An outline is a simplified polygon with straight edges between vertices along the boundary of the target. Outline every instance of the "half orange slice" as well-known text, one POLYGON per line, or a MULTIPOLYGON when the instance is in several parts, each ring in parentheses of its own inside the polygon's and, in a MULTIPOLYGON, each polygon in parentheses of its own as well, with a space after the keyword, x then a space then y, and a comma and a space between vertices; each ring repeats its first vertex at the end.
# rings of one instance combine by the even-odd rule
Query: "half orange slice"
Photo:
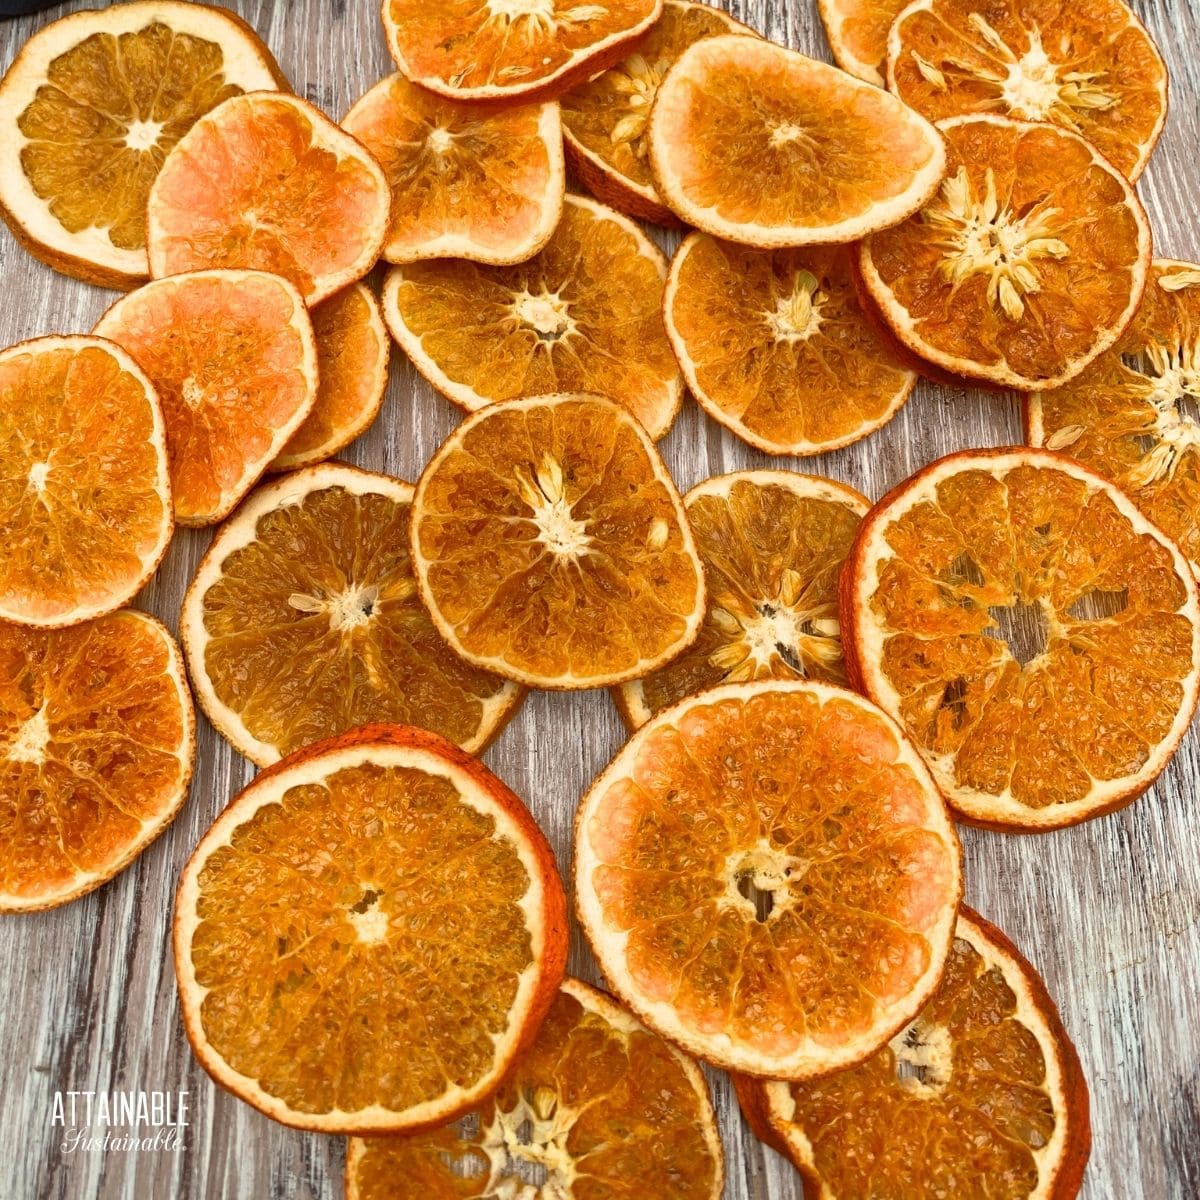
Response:
POLYGON ((834 59, 840 67, 858 78, 883 87, 889 32, 898 14, 905 8, 907 0, 817 0, 819 12, 834 59))

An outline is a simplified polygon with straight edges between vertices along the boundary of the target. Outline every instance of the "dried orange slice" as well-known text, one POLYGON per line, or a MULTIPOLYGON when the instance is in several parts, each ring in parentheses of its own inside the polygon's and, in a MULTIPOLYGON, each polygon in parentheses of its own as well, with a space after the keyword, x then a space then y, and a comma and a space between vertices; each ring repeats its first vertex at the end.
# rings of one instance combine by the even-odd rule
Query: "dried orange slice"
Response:
POLYGON ((497 401, 568 391, 597 392, 625 405, 656 440, 667 432, 682 403, 683 383, 663 325, 662 305, 667 259, 633 221, 584 197, 568 196, 560 224, 544 250, 524 264, 492 268, 453 260, 409 264, 389 271, 383 290, 384 315, 390 331, 423 376, 441 393, 468 412, 497 401))
POLYGON ((666 292, 665 316, 668 335, 690 390, 708 414, 750 444, 772 454, 814 455, 858 441, 890 420, 912 392, 917 376, 895 361, 857 295, 852 273, 852 254, 848 247, 765 250, 722 242, 704 233, 686 237, 672 261, 666 292))
POLYGON ((1200 605, 1191 569, 1181 552, 1111 484, 1058 454, 1022 448, 952 454, 917 473, 877 505, 865 519, 843 574, 842 635, 852 679, 907 728, 953 808, 971 822, 1004 829, 1037 830, 1063 827, 1120 808, 1140 795, 1164 768, 1192 720, 1200 674, 1200 605))
POLYGON ((809 678, 844 684, 845 674, 838 625, 838 583, 841 566, 870 502, 853 489, 831 480, 785 471, 758 470, 728 474, 703 481, 684 496, 684 504, 706 577, 707 607, 699 635, 692 645, 658 672, 615 689, 612 696, 629 728, 637 728, 660 710, 692 694, 720 684, 753 680, 809 678))
POLYGON ((985 9, 973 0, 915 0, 898 16, 889 38, 887 68, 889 89, 933 121, 963 114, 988 113, 1054 123, 1083 136, 1132 180, 1141 175, 1164 127, 1167 111, 1167 69, 1146 27, 1122 0, 1094 0, 1086 5, 1047 5, 1036 0, 1016 0, 985 9))
POLYGON ((314 742, 367 723, 418 724, 476 752, 499 732, 523 699, 522 689, 461 662, 436 633, 417 597, 407 545, 412 489, 407 483, 332 462, 299 471, 258 489, 217 534, 185 597, 179 626, 198 699, 215 727, 242 753, 261 767, 314 742))
POLYGON ((907 0, 818 0, 818 8, 835 61, 845 70, 861 80, 883 86, 889 32, 896 17, 906 6, 907 0))
POLYGON ((137 0, 131 3, 72 13, 40 29, 24 46, 0 83, 0 211, 20 243, 33 255, 56 269, 102 287, 125 288, 147 278, 146 207, 150 186, 167 153, 199 117, 229 97, 247 91, 288 86, 266 46, 243 20, 225 9, 174 0, 137 0))
POLYGON ((301 294, 282 277, 258 271, 214 270, 153 281, 118 301, 98 322, 93 332, 125 348, 153 381, 163 405, 170 453, 171 483, 176 520, 183 525, 207 525, 223 519, 251 487, 312 410, 317 394, 317 352, 311 323, 301 294))
POLYGON ((668 206, 684 221, 718 237, 763 247, 848 242, 904 220, 932 196, 945 171, 945 149, 934 127, 895 98, 828 65, 761 39, 734 35, 703 39, 683 52, 660 85, 649 125, 650 160, 658 189, 668 206))
POLYGON ((94 337, 68 336, 35 339, 0 351, 0 511, 0 619, 35 626, 66 626, 110 612, 125 604, 149 580, 169 545, 173 524, 163 419, 154 386, 129 355, 117 346, 94 337))
POLYGON ((962 909, 942 982, 921 1014, 872 1058, 854 1068, 814 1081, 791 1083, 736 1080, 742 1108, 757 1136, 792 1160, 804 1179, 805 1194, 835 1200, 855 1200, 868 1195, 902 1195, 912 1191, 923 1196, 983 1196, 1018 1200, 1066 1200, 1077 1195, 1091 1146, 1088 1090, 1076 1052, 1042 980, 1006 936, 975 913, 962 909))
POLYGON ((1134 314, 1145 285, 1152 247, 1147 216, 1132 186, 1089 142, 1057 126, 979 115, 950 119, 939 124, 950 151, 949 173, 939 192, 915 218, 865 239, 860 249, 861 280, 889 328, 908 350, 944 372, 1002 386, 1033 390, 1060 386, 1116 341, 1134 314))
POLYGON ((959 844, 933 781, 917 752, 888 717, 853 692, 811 681, 763 681, 718 687, 663 710, 638 730, 583 797, 576 818, 576 910, 607 981, 648 1026, 700 1057, 729 1069, 772 1078, 808 1078, 858 1062, 880 1048, 919 1011, 937 986, 950 946, 961 887, 959 844))
POLYGON ((641 426, 620 407, 600 397, 567 394, 494 405, 466 419, 437 451, 417 485, 412 514, 413 561, 420 592, 437 628, 456 651, 471 663, 534 687, 578 689, 611 685, 652 672, 694 640, 704 614, 703 572, 681 502, 663 462, 641 426))
POLYGON ((410 1138, 351 1139, 346 1153, 345 1200, 416 1200, 543 1196, 572 1200, 625 1200, 632 1195, 675 1200, 719 1200, 722 1190, 722 1151, 706 1084, 696 1064, 643 1027, 608 995, 576 980, 566 979, 536 1039, 496 1095, 455 1125, 410 1138))
POLYGON ((501 264, 523 261, 542 249, 561 217, 565 180, 561 121, 557 104, 547 103, 499 107, 464 104, 436 95, 395 73, 372 88, 354 105, 341 124, 379 160, 391 184, 391 220, 382 256, 393 264, 442 257, 501 264))
POLYGON ((550 847, 521 801, 478 762, 431 732, 376 725, 309 747, 261 773, 216 819, 182 873, 174 919, 175 963, 185 1027, 196 1057, 217 1082, 275 1120, 299 1128, 338 1133, 409 1132, 441 1124, 473 1108, 497 1087, 550 1008, 563 978, 567 941, 565 897, 550 847))
POLYGON ((194 751, 193 712, 177 645, 159 621, 128 609, 64 630, 42 631, 0 624, 0 911, 30 911, 58 906, 93 890, 122 870, 173 820, 187 793, 194 751))
POLYGON ((170 152, 149 192, 147 237, 150 267, 154 278, 205 268, 251 268, 280 274, 295 284, 311 306, 365 275, 379 257, 389 224, 390 189, 382 168, 362 146, 305 100, 280 93, 261 92, 234 97, 199 119, 170 152))

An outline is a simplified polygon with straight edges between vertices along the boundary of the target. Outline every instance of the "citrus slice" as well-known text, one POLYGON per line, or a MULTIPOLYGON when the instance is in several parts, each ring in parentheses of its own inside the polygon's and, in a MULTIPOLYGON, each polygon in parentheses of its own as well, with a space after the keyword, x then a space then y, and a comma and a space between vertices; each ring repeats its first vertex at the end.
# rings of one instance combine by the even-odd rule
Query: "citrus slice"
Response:
POLYGON ((216 819, 182 873, 174 919, 175 962, 185 1028, 198 1060, 221 1086, 283 1124, 330 1133, 410 1132, 455 1119, 493 1092, 550 1009, 563 977, 567 940, 565 899, 551 849, 521 801, 478 762, 431 732, 375 725, 310 747, 259 774, 216 819))
POLYGON ((703 39, 685 50, 660 84, 649 125, 650 160, 658 189, 668 206, 684 221, 716 236, 766 247, 848 242, 904 220, 932 196, 945 171, 945 150, 935 127, 892 96, 823 63, 761 39, 735 35, 703 39))
POLYGON ((1162 771, 1190 724, 1200 675, 1200 605, 1191 569, 1182 554, 1121 492, 1092 472, 1052 452, 1019 448, 951 454, 916 474, 879 503, 865 519, 843 573, 842 634, 851 678, 907 728, 953 808, 968 821, 1003 829, 1036 830, 1062 827, 1120 808, 1140 795, 1162 771))
POLYGON ((1122 0, 1096 0, 1086 5, 1047 5, 1037 0, 1017 0, 985 9, 973 0, 914 0, 898 17, 889 36, 887 69, 889 89, 932 120, 973 113, 1003 114, 1030 121, 1048 121, 1080 134, 1132 180, 1141 175, 1162 131, 1167 113, 1167 69, 1146 27, 1122 0))
POLYGON ((198 120, 167 156, 149 194, 147 238, 151 275, 157 277, 206 268, 251 268, 280 274, 295 284, 311 306, 365 275, 379 257, 389 224, 390 189, 382 168, 362 146, 305 100, 280 93, 261 92, 231 98, 198 120))
POLYGON ((474 664, 534 687, 579 689, 611 685, 649 673, 686 648, 696 636, 704 613, 704 577, 681 501, 666 468, 642 427, 623 408, 595 395, 555 395, 491 406, 463 421, 431 459, 417 486, 412 515, 413 561, 421 596, 440 632, 458 653, 474 664))
POLYGON ((872 84, 883 86, 889 32, 896 17, 906 5, 906 0, 818 0, 818 7, 829 44, 838 65, 856 77, 872 84))
POLYGON ((626 44, 651 27, 662 13, 662 0, 606 0, 602 5, 565 0, 450 0, 433 7, 419 0, 384 0, 382 18, 390 52, 406 78, 437 93, 457 99, 473 100, 554 95, 595 74, 623 57, 626 44))
POLYGON ((772 454, 813 455, 852 443, 884 425, 906 401, 917 377, 895 361, 877 330, 877 322, 862 309, 853 281, 851 250, 846 247, 764 250, 719 241, 706 234, 692 234, 680 245, 670 268, 665 301, 666 330, 691 392, 709 415, 752 445, 772 454))
POLYGON ((267 469, 274 471, 288 470, 316 463, 333 455, 351 443, 369 427, 379 413, 387 386, 390 341, 375 294, 365 285, 358 282, 318 305, 311 313, 318 363, 318 388, 314 407, 267 469))
POLYGON ((522 701, 522 689, 461 662, 436 633, 417 597, 407 545, 412 486, 390 478, 332 462, 304 469, 259 488, 217 534, 185 597, 179 626, 199 701, 215 727, 244 755, 262 767, 313 742, 367 723, 419 724, 475 752, 498 733, 522 701))
POLYGON ((1077 1195, 1091 1147, 1088 1088, 1075 1050, 1042 980, 1006 936, 971 910, 961 910, 943 980, 922 1013, 869 1061, 819 1080, 796 1083, 736 1080, 743 1111, 759 1137, 792 1160, 804 1179, 805 1193, 827 1200, 857 1200, 866 1195, 985 1196, 999 1200, 1069 1200, 1077 1195))
POLYGON ((683 383, 663 325, 662 302, 668 262, 663 254, 630 219, 584 197, 567 196, 561 222, 544 250, 524 264, 495 268, 450 260, 408 264, 389 271, 383 290, 384 315, 391 333, 424 377, 453 403, 471 412, 494 402, 567 391, 586 391, 605 395, 625 405, 656 440, 667 432, 682 403, 683 383))
POLYGON ((187 793, 194 751, 194 719, 179 650, 164 627, 146 614, 125 610, 64 630, 35 630, 0 624, 0 911, 29 911, 59 906, 94 889, 122 870, 173 820, 187 793))
POLYGON ((762 681, 721 686, 661 711, 637 731, 582 799, 576 819, 575 886, 577 913, 607 981, 649 1027, 718 1066, 771 1078, 808 1078, 858 1062, 880 1048, 921 1009, 936 987, 949 951, 961 888, 959 842, 928 771, 893 722, 867 701, 843 689, 810 681, 762 681))
POLYGON ((149 580, 165 552, 172 533, 171 498, 162 415, 153 385, 129 355, 113 344, 88 336, 55 336, 21 343, 0 352, 0 542, 0 620, 39 626, 66 626, 122 607, 149 580))
POLYGON ((535 1040, 496 1095, 456 1124, 410 1138, 351 1139, 346 1153, 345 1200, 417 1200, 541 1196, 564 1200, 625 1200, 632 1195, 675 1200, 719 1200, 722 1189, 722 1150, 706 1084, 696 1064, 642 1026, 608 995, 576 980, 566 979, 535 1040))
POLYGON ((919 214, 900 225, 867 238, 859 249, 862 282, 889 329, 911 353, 953 375, 1028 391, 1060 386, 1116 341, 1132 317, 1144 288, 1151 255, 1151 234, 1146 214, 1131 184, 1090 144, 1064 128, 1002 117, 976 116, 949 119, 939 125, 950 150, 949 174, 938 193, 919 214))
POLYGON ((0 83, 0 210, 19 242, 33 255, 57 270, 103 287, 126 288, 149 276, 146 243, 146 205, 150 186, 167 153, 200 116, 229 97, 247 91, 288 86, 266 46, 243 20, 225 9, 174 0, 137 0, 131 3, 72 13, 40 29, 24 46, 0 83))
POLYGON ((559 106, 549 103, 497 107, 465 104, 435 95, 395 73, 372 88, 354 105, 341 124, 377 158, 391 184, 391 219, 382 257, 396 264, 431 258, 457 258, 502 265, 528 259, 546 244, 561 215, 566 180, 559 106))
POLYGON ((125 348, 152 380, 162 401, 170 453, 171 487, 177 523, 191 526, 211 524, 224 518, 241 499, 312 410, 317 394, 317 351, 311 322, 300 293, 282 277, 258 271, 214 270, 155 280, 116 302, 98 322, 93 332, 125 348))
POLYGON ((1031 445, 1062 451, 1117 483, 1155 524, 1177 543, 1200 575, 1200 265, 1172 260, 1155 260, 1138 314, 1120 341, 1063 388, 1028 395, 1025 408, 1027 439, 1031 445))
POLYGON ((629 728, 638 728, 656 712, 692 694, 720 684, 754 680, 810 678, 844 684, 845 674, 838 625, 838 574, 870 502, 853 489, 831 480, 785 471, 756 470, 724 475, 703 481, 684 496, 684 504, 706 577, 707 607, 698 638, 688 649, 654 674, 614 689, 613 697, 629 728))

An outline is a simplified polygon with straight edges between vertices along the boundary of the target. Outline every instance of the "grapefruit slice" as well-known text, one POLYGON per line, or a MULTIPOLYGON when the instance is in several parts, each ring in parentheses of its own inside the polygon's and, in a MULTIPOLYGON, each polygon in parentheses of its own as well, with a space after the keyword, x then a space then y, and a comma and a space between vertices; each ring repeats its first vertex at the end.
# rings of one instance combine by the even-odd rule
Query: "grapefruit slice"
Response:
POLYGON ((722 1151, 708 1089, 696 1064, 646 1029, 608 995, 576 980, 566 979, 536 1039, 495 1096, 454 1125, 411 1138, 351 1139, 346 1153, 345 1200, 424 1200, 444 1196, 464 1200, 532 1194, 529 1178, 541 1179, 540 1194, 565 1200, 623 1200, 632 1195, 680 1200, 719 1200, 722 1192, 722 1151))
POLYGON ((413 562, 421 596, 438 630, 461 656, 480 667, 533 687, 579 689, 613 685, 651 672, 683 650, 696 637, 704 612, 703 572, 681 502, 663 462, 642 427, 621 407, 595 395, 556 395, 494 405, 464 420, 435 454, 417 483, 412 519, 413 562))
POLYGON ((175 964, 185 1028, 198 1060, 220 1085, 284 1125, 330 1133, 399 1133, 440 1125, 473 1108, 496 1088, 551 1008, 563 976, 567 943, 565 898, 550 848, 521 801, 481 764, 434 734, 406 727, 368 727, 306 749, 259 774, 216 819, 182 873, 174 919, 175 964))
POLYGON ((906 7, 906 0, 818 0, 818 7, 829 44, 838 65, 856 77, 872 84, 883 86, 889 32, 896 17, 906 7))
POLYGON ((172 495, 177 523, 192 526, 211 524, 224 518, 252 486, 312 410, 317 394, 317 351, 310 319, 301 294, 282 277, 258 271, 214 270, 155 280, 118 301, 98 322, 94 332, 125 348, 153 381, 163 405, 170 453, 172 495))
POLYGON ((388 228, 391 190, 381 167, 361 145, 305 100, 280 93, 261 92, 230 98, 198 120, 168 155, 149 192, 147 237, 150 269, 154 278, 206 268, 249 268, 281 274, 296 286, 311 306, 365 275, 379 257, 388 228))
POLYGON ((945 150, 935 127, 893 97, 827 65, 761 39, 735 35, 707 38, 686 49, 660 84, 649 126, 650 160, 660 194, 680 219, 720 238, 765 247, 848 242, 905 220, 932 196, 945 172, 945 150))
POLYGON ((1192 719, 1200 673, 1200 605, 1191 568, 1179 550, 1111 484, 1060 455, 1025 447, 953 454, 923 469, 880 502, 865 519, 843 573, 842 633, 852 680, 907 728, 953 808, 968 822, 1023 832, 1063 827, 1123 807, 1141 794, 1165 767, 1192 719))
POLYGON ((575 894, 578 915, 607 981, 649 1027, 719 1067, 771 1078, 809 1078, 855 1063, 876 1052, 922 1008, 938 984, 950 946, 961 887, 959 842, 921 757, 893 722, 865 699, 825 683, 774 680, 721 686, 661 711, 639 730, 584 795, 576 819, 575 894))

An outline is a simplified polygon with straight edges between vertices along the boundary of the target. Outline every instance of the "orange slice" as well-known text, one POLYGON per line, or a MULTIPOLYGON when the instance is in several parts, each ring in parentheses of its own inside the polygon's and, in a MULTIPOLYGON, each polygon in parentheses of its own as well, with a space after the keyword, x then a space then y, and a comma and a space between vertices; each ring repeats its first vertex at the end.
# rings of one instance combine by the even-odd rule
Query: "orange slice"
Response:
POLYGON ((126 288, 148 277, 145 208, 151 184, 168 152, 199 117, 229 97, 248 91, 288 86, 266 46, 243 20, 225 9, 174 0, 136 0, 130 3, 71 13, 39 30, 23 47, 0 83, 0 211, 20 243, 33 255, 57 270, 103 287, 126 288))
POLYGON ((772 454, 813 455, 852 443, 882 426, 900 409, 915 385, 916 375, 895 361, 857 296, 852 274, 852 254, 848 247, 762 250, 719 241, 706 234, 691 234, 680 246, 670 268, 665 303, 666 330, 691 392, 709 415, 753 446, 772 454))
POLYGON ((391 219, 382 257, 395 264, 433 258, 458 258, 503 265, 528 259, 546 244, 561 216, 565 182, 561 121, 557 104, 549 103, 497 107, 464 104, 441 97, 395 73, 372 88, 354 105, 341 124, 379 160, 391 185, 391 219))
POLYGON ((316 741, 367 723, 419 724, 473 751, 483 748, 503 727, 523 699, 522 689, 461 662, 439 637, 417 598, 408 549, 411 485, 334 462, 299 471, 258 489, 217 534, 185 597, 179 627, 200 704, 216 728, 244 755, 261 767, 316 741))
POLYGON ((42 631, 0 624, 0 911, 30 911, 58 906, 97 888, 129 864, 173 820, 187 793, 194 751, 194 720, 179 650, 162 624, 140 612, 122 611, 64 630, 42 631))
POLYGON ((785 471, 756 470, 724 475, 703 481, 684 496, 684 504, 707 580, 707 607, 697 641, 658 672, 615 689, 612 696, 629 728, 638 728, 655 713, 688 696, 719 684, 754 680, 810 678, 844 684, 845 674, 838 625, 838 574, 870 501, 849 487, 831 480, 785 471))
POLYGON ((94 332, 124 347, 150 376, 162 401, 170 450, 171 480, 176 520, 183 525, 207 525, 223 519, 241 499, 311 412, 317 395, 317 352, 311 323, 300 293, 283 278, 262 272, 215 270, 153 281, 118 301, 98 322, 94 332))
POLYGON ((1096 0, 1086 5, 1047 5, 1036 0, 1013 0, 1005 5, 983 8, 972 0, 914 0, 897 19, 888 40, 888 87, 907 103, 934 121, 962 114, 990 113, 1053 123, 1083 136, 1132 180, 1141 175, 1163 129, 1167 113, 1167 69, 1146 27, 1122 0, 1096 0))
POLYGON ((647 1030, 603 992, 567 978, 535 1040, 495 1097, 454 1125, 411 1138, 351 1139, 346 1153, 345 1200, 430 1200, 443 1197, 465 1200, 541 1194, 566 1200, 624 1200, 633 1195, 678 1200, 719 1200, 722 1193, 722 1151, 706 1084, 696 1064, 647 1030))
POLYGON ((413 561, 421 596, 440 632, 457 652, 471 663, 532 686, 565 690, 607 686, 650 673, 680 652, 696 637, 704 612, 704 577, 679 496, 662 461, 641 426, 621 407, 594 395, 558 395, 494 405, 464 420, 436 453, 417 483, 412 519, 413 561))
POLYGON ((772 1078, 809 1078, 852 1064, 874 1053, 921 1009, 937 985, 949 950, 961 888, 958 842, 928 770, 888 716, 849 691, 810 681, 765 681, 721 686, 660 712, 638 730, 585 794, 576 818, 575 892, 578 915, 607 981, 648 1026, 697 1055, 725 1068, 772 1078))
POLYGON ((62 336, 24 342, 0 352, 0 545, 0 619, 29 625, 61 627, 99 616, 125 604, 150 578, 164 554, 172 533, 171 497, 162 416, 154 386, 129 355, 113 344, 89 336, 62 336))
POLYGON ((185 1028, 197 1058, 218 1083, 278 1122, 329 1133, 411 1132, 455 1119, 495 1090, 522 1049, 531 1042, 563 979, 567 942, 565 899, 551 850, 521 801, 481 764, 428 731, 377 725, 308 748, 261 773, 216 819, 182 873, 174 920, 175 963, 185 1028))
POLYGON ((843 575, 842 632, 852 679, 902 724, 920 749, 952 807, 970 822, 1015 831, 1059 828, 1120 808, 1144 792, 1166 765, 1192 719, 1200 673, 1200 605, 1191 569, 1182 554, 1113 485, 1056 453, 1017 448, 952 454, 917 473, 877 505, 864 521, 843 575))
POLYGON ((851 241, 904 220, 932 196, 945 171, 945 149, 934 127, 895 98, 840 71, 764 40, 735 35, 704 39, 685 50, 660 85, 649 126, 650 160, 660 194, 680 219, 720 238, 766 247, 851 241))
POLYGON ((273 272, 291 280, 311 306, 365 275, 379 257, 389 224, 390 190, 385 174, 372 155, 307 101, 280 93, 263 92, 230 98, 196 122, 168 155, 149 194, 147 238, 151 275, 158 277, 205 268, 250 268, 273 272))
POLYGON ((1088 1090, 1076 1052, 1040 976, 1000 931, 966 908, 960 913, 944 978, 922 1013, 872 1058, 857 1066, 819 1080, 797 1083, 737 1080, 742 1109, 758 1136, 792 1160, 803 1177, 805 1194, 835 1200, 854 1200, 869 1195, 985 1196, 1013 1200, 1067 1200, 1077 1195, 1091 1146, 1088 1090))
POLYGON ((448 260, 397 267, 388 274, 383 291, 384 316, 394 337, 427 380, 454 403, 471 412, 493 402, 566 391, 597 392, 625 405, 656 440, 667 432, 682 403, 683 383, 663 327, 662 302, 667 266, 665 256, 631 220, 584 197, 568 196, 561 222, 544 250, 525 264, 492 268, 448 260))
POLYGON ((838 65, 856 77, 872 84, 883 86, 889 32, 896 17, 906 7, 906 0, 816 0, 831 50, 838 65))
POLYGON ((1132 317, 1144 288, 1152 248, 1148 217, 1131 185, 1087 141, 1059 127, 978 115, 951 119, 939 124, 950 151, 949 173, 939 192, 916 217, 864 240, 859 253, 864 286, 891 331, 912 354, 953 375, 1026 391, 1060 386, 1116 341, 1132 317))

